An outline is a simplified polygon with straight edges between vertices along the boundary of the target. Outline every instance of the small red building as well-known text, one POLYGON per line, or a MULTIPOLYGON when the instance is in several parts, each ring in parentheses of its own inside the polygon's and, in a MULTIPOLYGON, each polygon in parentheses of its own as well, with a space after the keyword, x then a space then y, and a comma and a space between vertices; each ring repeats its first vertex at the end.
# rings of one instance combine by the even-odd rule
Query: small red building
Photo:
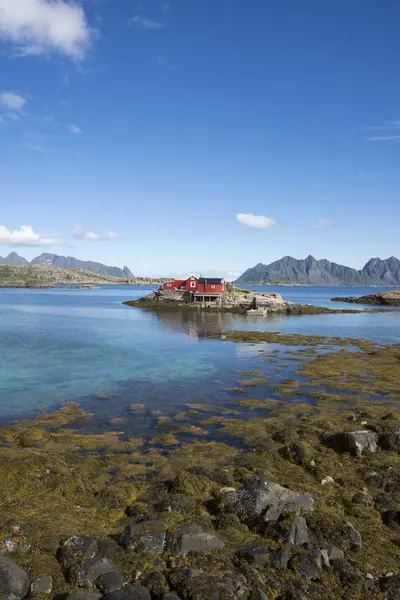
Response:
POLYGON ((176 291, 179 290, 191 292, 196 296, 196 298, 203 296, 213 296, 217 297, 226 293, 226 284, 224 279, 220 278, 211 278, 201 277, 199 278, 192 276, 184 280, 177 279, 163 284, 163 289, 176 291))

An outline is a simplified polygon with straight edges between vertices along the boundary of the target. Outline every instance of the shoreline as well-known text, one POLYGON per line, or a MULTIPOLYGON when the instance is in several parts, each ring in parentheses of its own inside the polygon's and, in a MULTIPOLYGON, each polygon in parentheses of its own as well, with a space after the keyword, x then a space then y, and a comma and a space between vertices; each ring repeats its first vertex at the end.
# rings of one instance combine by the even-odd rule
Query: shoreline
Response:
POLYGON ((103 580, 97 580, 99 569, 113 580, 125 600, 135 600, 140 587, 142 600, 150 600, 150 594, 174 593, 183 600, 214 600, 216 590, 225 590, 229 598, 240 600, 261 592, 271 599, 286 598, 295 589, 302 589, 310 600, 396 599, 399 578, 396 509, 400 499, 399 391, 400 387, 399 345, 383 345, 363 340, 245 331, 228 331, 216 337, 215 343, 279 343, 287 348, 284 360, 297 361, 295 374, 277 384, 274 398, 251 400, 251 386, 268 386, 268 370, 278 370, 281 358, 260 353, 265 372, 241 373, 243 392, 233 392, 237 411, 224 412, 206 404, 187 405, 187 411, 169 419, 158 413, 154 431, 140 439, 124 435, 117 425, 102 433, 84 433, 81 426, 92 417, 74 404, 66 404, 59 412, 0 428, 0 475, 2 479, 0 526, 0 571, 3 557, 22 568, 27 577, 20 574, 26 586, 40 577, 52 577, 52 594, 70 594, 77 590, 105 593, 103 580), (78 549, 82 534, 95 551, 90 563, 78 549), (269 498, 265 508, 255 509, 262 498, 269 498))

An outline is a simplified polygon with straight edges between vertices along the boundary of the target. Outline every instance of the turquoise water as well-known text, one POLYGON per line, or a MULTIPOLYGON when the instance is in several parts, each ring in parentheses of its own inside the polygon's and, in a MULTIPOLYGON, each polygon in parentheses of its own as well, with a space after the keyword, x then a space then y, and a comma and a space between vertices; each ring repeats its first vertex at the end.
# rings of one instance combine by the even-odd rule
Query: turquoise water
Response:
MULTIPOLYGON (((0 290, 0 423, 36 415, 55 408, 65 401, 77 400, 105 421, 113 417, 125 417, 131 413, 129 407, 131 403, 144 404, 147 408, 173 414, 187 403, 205 402, 229 407, 232 403, 232 395, 225 389, 237 385, 240 371, 256 369, 260 348, 252 345, 238 345, 207 339, 208 331, 222 332, 226 329, 252 329, 352 337, 364 337, 384 342, 400 342, 400 311, 362 315, 326 315, 260 318, 249 318, 238 315, 199 315, 177 312, 160 315, 123 306, 122 301, 141 297, 147 290, 121 286, 111 286, 96 290, 0 290)), ((285 287, 266 289, 281 292, 285 298, 298 302, 340 307, 329 302, 332 296, 371 293, 373 288, 336 288, 285 287)), ((274 350, 274 345, 264 346, 264 350, 274 350)))

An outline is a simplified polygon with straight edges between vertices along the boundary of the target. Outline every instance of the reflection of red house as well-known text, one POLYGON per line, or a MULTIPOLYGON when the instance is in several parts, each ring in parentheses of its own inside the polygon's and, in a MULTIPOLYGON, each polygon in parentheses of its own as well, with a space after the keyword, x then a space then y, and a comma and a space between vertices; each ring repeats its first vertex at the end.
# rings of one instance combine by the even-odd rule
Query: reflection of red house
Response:
POLYGON ((193 275, 185 280, 174 280, 163 284, 163 290, 179 290, 192 292, 197 296, 201 295, 214 296, 218 296, 226 293, 226 287, 225 280, 220 278, 208 278, 202 277, 198 278, 193 275))

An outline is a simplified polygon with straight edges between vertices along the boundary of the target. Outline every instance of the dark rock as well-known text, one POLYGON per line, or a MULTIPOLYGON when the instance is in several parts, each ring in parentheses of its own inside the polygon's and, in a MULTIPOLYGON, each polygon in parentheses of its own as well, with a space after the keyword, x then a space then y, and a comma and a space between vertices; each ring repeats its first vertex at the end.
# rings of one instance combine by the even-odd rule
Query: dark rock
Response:
POLYGON ((316 547, 307 553, 294 556, 289 563, 289 567, 300 575, 300 577, 306 580, 313 580, 319 578, 321 570, 325 567, 329 567, 330 563, 328 554, 326 550, 316 547))
POLYGON ((387 451, 391 451, 400 452, 400 429, 390 432, 385 432, 380 434, 378 439, 378 443, 381 448, 387 451))
POLYGON ((396 503, 390 494, 383 492, 375 496, 375 501, 374 505, 375 509, 381 512, 396 510, 396 503))
POLYGON ((168 591, 170 592, 164 592, 162 595, 161 600, 181 600, 181 598, 174 592, 168 591))
POLYGON ((68 581, 73 585, 77 585, 78 587, 91 588, 99 577, 108 573, 117 572, 115 565, 107 558, 94 557, 83 562, 77 565, 73 565, 68 572, 68 581))
POLYGON ((396 509, 391 509, 393 510, 389 510, 382 513, 382 519, 385 525, 386 525, 394 529, 400 529, 400 511, 396 509))
POLYGON ((129 506, 125 509, 125 514, 129 517, 135 522, 139 523, 140 522, 154 520, 155 513, 152 507, 146 504, 141 503, 137 503, 129 506))
POLYGON ((356 573, 350 563, 343 559, 337 559, 332 563, 332 567, 338 572, 342 585, 347 586, 357 586, 362 587, 362 581, 356 573))
POLYGON ((29 581, 28 576, 25 571, 8 558, 0 555, 0 595, 15 594, 17 597, 22 598, 27 594, 29 587, 29 581))
POLYGON ((143 586, 139 585, 129 585, 131 586, 126 586, 118 590, 103 596, 103 600, 151 600, 151 596, 149 590, 143 586))
POLYGON ((184 494, 171 494, 164 498, 156 508, 161 512, 173 511, 178 512, 181 514, 192 514, 195 509, 196 505, 196 501, 192 498, 184 494))
POLYGON ((222 548, 226 544, 220 539, 214 535, 206 532, 198 526, 186 526, 182 527, 178 527, 173 530, 168 530, 167 545, 169 551, 183 554, 187 554, 190 552, 197 552, 208 551, 222 548))
POLYGON ((263 589, 259 587, 257 587, 250 590, 250 595, 248 596, 249 600, 270 600, 263 589))
POLYGON ((66 600, 98 600, 102 597, 100 593, 92 593, 85 590, 77 590, 68 595, 66 600))
POLYGON ((154 571, 147 576, 141 583, 149 590, 153 599, 158 600, 162 600, 164 594, 169 592, 169 586, 162 572, 154 571))
POLYGON ((179 569, 170 573, 171 584, 177 591, 180 597, 184 600, 236 600, 249 598, 249 591, 245 577, 238 575, 233 576, 231 573, 219 574, 210 574, 199 571, 187 569, 179 569))
POLYGON ((348 529, 348 533, 351 546, 355 549, 361 549, 362 545, 362 538, 360 534, 354 527, 350 522, 346 521, 345 524, 348 529))
POLYGON ((361 431, 347 432, 343 432, 335 434, 329 437, 327 441, 329 446, 337 452, 348 452, 354 456, 361 457, 364 451, 367 450, 373 453, 377 451, 377 440, 376 435, 373 431, 367 430, 359 430, 361 431))
POLYGON ((82 562, 94 558, 98 551, 98 547, 97 543, 93 538, 86 536, 81 536, 75 535, 66 540, 59 549, 58 554, 58 560, 65 569, 82 562))
POLYGON ((309 540, 307 523, 304 517, 288 512, 290 513, 283 513, 276 522, 271 523, 267 528, 265 534, 272 537, 278 537, 278 540, 291 546, 302 546, 308 544, 309 540))
POLYGON ((290 508, 300 512, 300 509, 311 510, 313 509, 314 500, 309 493, 303 493, 294 491, 262 478, 254 478, 246 485, 244 489, 227 494, 227 506, 230 512, 237 514, 240 519, 246 522, 254 522, 262 515, 265 522, 278 520, 281 514, 290 508))
POLYGON ((121 537, 121 546, 128 551, 153 552, 162 553, 165 547, 167 527, 162 521, 147 521, 126 527, 121 537))
POLYGON ((263 547, 250 547, 238 551, 236 554, 238 558, 243 559, 248 563, 253 566, 260 568, 262 568, 271 562, 271 558, 274 552, 271 549, 263 547))
POLYGON ((116 540, 111 538, 106 538, 108 539, 103 540, 98 543, 98 555, 101 557, 108 558, 112 560, 118 559, 120 555, 124 554, 124 550, 116 540))
POLYGON ((31 593, 33 594, 37 593, 38 594, 51 594, 53 586, 52 576, 44 576, 36 579, 31 583, 31 593))
POLYGON ((94 582, 95 586, 104 594, 108 594, 121 589, 124 583, 123 577, 117 570, 113 570, 106 573, 101 574, 94 582))
POLYGON ((238 517, 234 514, 221 513, 216 520, 216 529, 220 530, 239 527, 241 525, 238 517))
POLYGON ((329 561, 342 560, 343 560, 345 555, 343 551, 343 550, 334 545, 328 544, 320 548, 326 550, 328 555, 329 561))
POLYGON ((380 579, 379 584, 380 588, 388 600, 399 600, 400 596, 400 575, 398 574, 391 577, 385 577, 380 579))

